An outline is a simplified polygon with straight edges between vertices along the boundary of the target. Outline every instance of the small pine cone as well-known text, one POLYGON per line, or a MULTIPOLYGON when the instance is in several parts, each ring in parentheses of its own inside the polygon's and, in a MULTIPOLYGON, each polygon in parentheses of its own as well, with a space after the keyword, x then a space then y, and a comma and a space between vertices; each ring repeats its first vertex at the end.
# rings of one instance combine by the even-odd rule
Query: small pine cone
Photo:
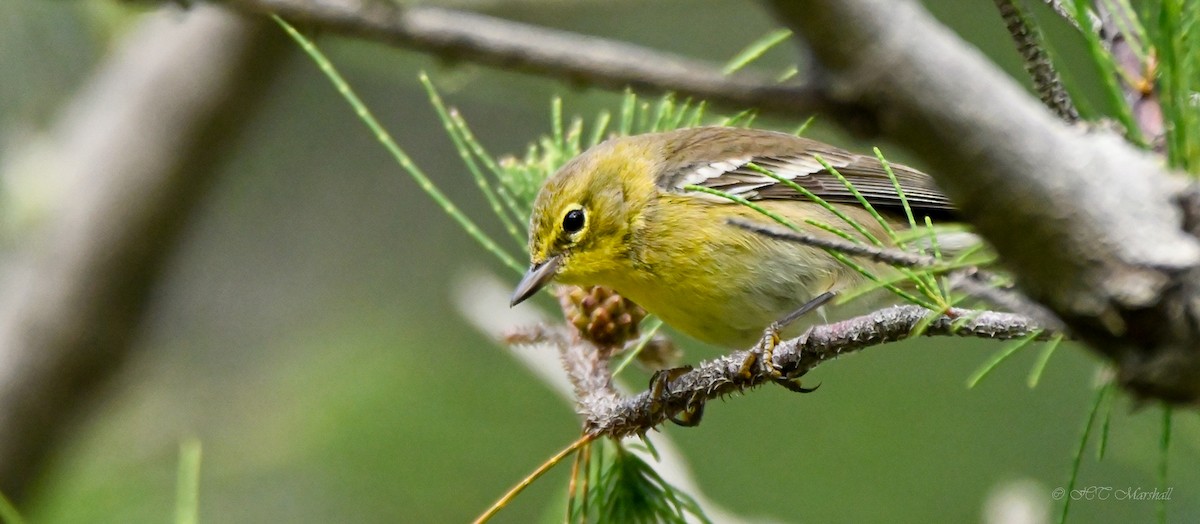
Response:
POLYGON ((557 294, 568 322, 578 330, 582 337, 603 347, 619 348, 639 336, 638 326, 647 314, 644 309, 619 295, 612 289, 600 286, 583 287, 575 286, 560 286, 557 294))

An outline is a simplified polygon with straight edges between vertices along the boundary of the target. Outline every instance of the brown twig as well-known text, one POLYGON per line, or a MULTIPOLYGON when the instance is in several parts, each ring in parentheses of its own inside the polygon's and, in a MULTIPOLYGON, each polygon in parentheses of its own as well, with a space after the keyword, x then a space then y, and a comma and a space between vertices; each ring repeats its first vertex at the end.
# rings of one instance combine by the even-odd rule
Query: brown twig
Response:
POLYGON ((483 513, 472 522, 476 524, 483 524, 487 522, 535 481, 546 473, 564 459, 572 454, 584 449, 595 439, 595 435, 585 434, 546 461, 507 492, 483 513))

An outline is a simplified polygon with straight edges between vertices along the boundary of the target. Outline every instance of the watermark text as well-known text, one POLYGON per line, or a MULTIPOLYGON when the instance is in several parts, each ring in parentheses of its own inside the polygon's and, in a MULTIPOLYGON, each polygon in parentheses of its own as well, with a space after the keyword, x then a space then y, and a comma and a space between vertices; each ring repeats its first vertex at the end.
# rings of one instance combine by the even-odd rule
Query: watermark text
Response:
POLYGON ((1072 501, 1171 501, 1174 487, 1148 489, 1140 487, 1128 486, 1124 487, 1095 485, 1074 488, 1068 492, 1064 487, 1058 487, 1051 491, 1051 497, 1055 500, 1061 500, 1069 495, 1072 501))

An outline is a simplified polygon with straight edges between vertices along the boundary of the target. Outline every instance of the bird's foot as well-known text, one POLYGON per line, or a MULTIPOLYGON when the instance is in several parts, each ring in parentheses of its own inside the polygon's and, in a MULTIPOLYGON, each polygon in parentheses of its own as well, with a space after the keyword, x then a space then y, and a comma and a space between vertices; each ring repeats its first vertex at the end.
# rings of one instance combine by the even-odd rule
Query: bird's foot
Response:
POLYGON ((749 351, 738 372, 739 377, 748 381, 755 375, 755 365, 759 363, 766 367, 766 375, 769 379, 791 391, 805 393, 815 391, 817 387, 809 388, 802 387, 798 379, 803 373, 796 375, 785 374, 774 362, 774 352, 781 340, 781 332, 789 325, 807 313, 822 306, 837 295, 833 292, 825 292, 810 300, 797 309, 780 320, 772 323, 764 331, 763 336, 753 349, 749 351))
POLYGON ((690 399, 685 407, 679 410, 672 411, 668 406, 668 399, 671 393, 670 382, 693 370, 693 366, 682 366, 669 369, 656 371, 651 377, 649 386, 651 406, 651 412, 656 413, 666 412, 666 418, 679 426, 690 427, 696 426, 700 423, 704 409, 704 399, 690 399))

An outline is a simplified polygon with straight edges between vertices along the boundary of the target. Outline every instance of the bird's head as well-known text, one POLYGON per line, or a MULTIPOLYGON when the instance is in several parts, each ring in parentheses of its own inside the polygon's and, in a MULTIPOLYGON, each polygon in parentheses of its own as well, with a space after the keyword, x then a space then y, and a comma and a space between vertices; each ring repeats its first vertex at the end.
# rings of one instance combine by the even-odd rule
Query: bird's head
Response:
POLYGON ((553 280, 577 284, 603 284, 606 276, 624 270, 631 262, 629 255, 644 204, 655 195, 654 173, 658 167, 659 145, 643 136, 613 139, 593 147, 569 162, 544 184, 535 200, 530 221, 529 247, 531 267, 513 292, 511 304, 516 306, 553 280))

